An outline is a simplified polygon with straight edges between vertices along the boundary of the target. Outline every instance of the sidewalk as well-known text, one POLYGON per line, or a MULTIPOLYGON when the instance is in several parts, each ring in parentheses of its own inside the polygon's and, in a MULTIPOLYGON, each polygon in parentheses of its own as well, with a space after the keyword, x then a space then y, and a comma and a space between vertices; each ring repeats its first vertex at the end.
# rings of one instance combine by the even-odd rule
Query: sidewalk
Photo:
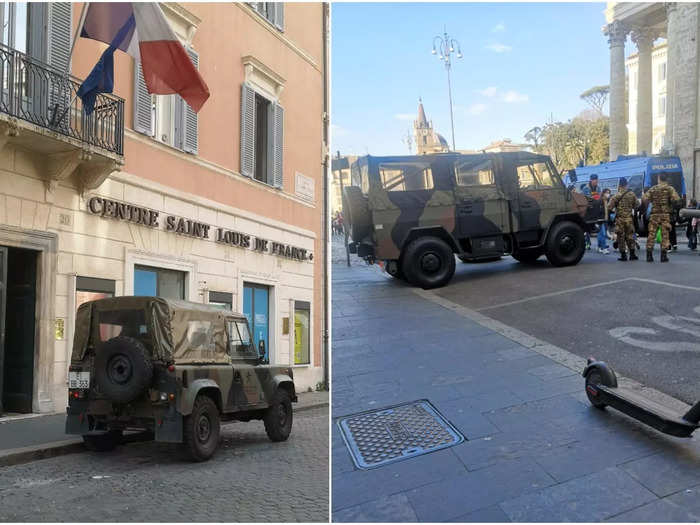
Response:
MULTIPOLYGON (((65 414, 49 414, 20 419, 0 420, 0 467, 83 450, 81 436, 65 435, 65 414)), ((305 410, 329 405, 329 392, 324 392, 310 392, 298 393, 298 402, 293 405, 295 411, 305 410)))
POLYGON ((336 246, 333 257, 333 372, 332 501, 333 521, 437 521, 498 522, 621 521, 694 522, 700 520, 700 442, 697 436, 688 440, 667 437, 611 409, 601 412, 588 405, 579 369, 570 368, 493 330, 486 318, 469 318, 457 309, 448 308, 429 292, 417 291, 380 273, 379 268, 362 266, 355 255, 350 269, 345 265, 342 250, 336 246), (467 439, 455 446, 370 470, 358 470, 354 465, 338 429, 338 417, 420 399, 428 399, 467 439))

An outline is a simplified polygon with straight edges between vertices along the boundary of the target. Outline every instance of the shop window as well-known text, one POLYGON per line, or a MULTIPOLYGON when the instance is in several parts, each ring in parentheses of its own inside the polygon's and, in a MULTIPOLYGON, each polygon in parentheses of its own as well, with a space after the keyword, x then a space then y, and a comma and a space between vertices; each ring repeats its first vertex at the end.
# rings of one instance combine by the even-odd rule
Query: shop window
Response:
POLYGON ((86 302, 105 298, 114 297, 115 293, 115 281, 113 280, 78 276, 76 279, 76 309, 82 304, 86 302))
POLYGON ((223 292, 209 291, 209 304, 226 310, 233 310, 233 293, 223 292))
POLYGON ((172 299, 185 299, 185 272, 178 271, 145 266, 134 266, 134 296, 154 296, 172 299))
POLYGON ((294 301, 294 365, 303 365, 310 364, 310 303, 305 301, 294 301))
POLYGON ((264 361, 268 363, 270 358, 269 331, 270 322, 269 317, 269 287, 261 285, 249 283, 244 283, 243 296, 243 312, 248 321, 252 335, 252 340, 256 349, 260 348, 261 341, 264 347, 264 361))
POLYGON ((490 159, 485 160, 482 158, 480 159, 472 159, 455 162, 455 171, 456 181, 458 186, 472 186, 491 185, 495 184, 492 162, 490 159))
POLYGON ((383 189, 387 191, 410 191, 429 190, 434 188, 431 168, 428 163, 418 162, 414 163, 383 163, 379 165, 380 178, 383 189))

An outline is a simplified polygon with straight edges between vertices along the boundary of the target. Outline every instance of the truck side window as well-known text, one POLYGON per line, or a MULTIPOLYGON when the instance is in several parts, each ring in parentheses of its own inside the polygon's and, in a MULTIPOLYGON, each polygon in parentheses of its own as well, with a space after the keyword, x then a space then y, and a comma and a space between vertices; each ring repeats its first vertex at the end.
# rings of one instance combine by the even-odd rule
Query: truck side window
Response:
POLYGON ((552 188, 557 186, 555 179, 546 163, 542 162, 536 162, 523 165, 517 167, 517 171, 520 189, 552 188))
POLYGON ((455 172, 456 182, 458 186, 472 186, 491 185, 495 184, 494 173, 492 163, 490 159, 485 160, 481 159, 477 160, 463 160, 455 162, 454 168, 455 172))
POLYGON ((434 188, 432 171, 429 163, 414 162, 412 163, 383 163, 379 165, 380 178, 383 189, 387 191, 411 191, 430 190, 434 188))

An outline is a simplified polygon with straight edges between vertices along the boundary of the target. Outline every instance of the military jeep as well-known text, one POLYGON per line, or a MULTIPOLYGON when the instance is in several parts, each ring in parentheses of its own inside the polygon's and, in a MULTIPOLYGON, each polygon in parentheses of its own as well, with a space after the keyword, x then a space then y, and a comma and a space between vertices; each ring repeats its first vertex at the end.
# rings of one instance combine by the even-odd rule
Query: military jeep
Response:
POLYGON ((451 153, 415 156, 379 157, 367 156, 359 158, 351 167, 352 184, 343 190, 343 212, 351 240, 350 251, 372 263, 382 260, 387 274, 424 288, 440 287, 448 283, 455 272, 455 254, 463 261, 495 260, 508 253, 521 263, 532 263, 544 254, 553 266, 576 265, 584 255, 584 231, 590 230, 592 224, 585 220, 588 203, 585 197, 566 189, 548 156, 524 152, 472 154, 451 153))
POLYGON ((86 445, 90 450, 104 451, 114 449, 121 441, 124 430, 143 430, 157 441, 180 443, 188 456, 197 461, 207 460, 213 455, 219 444, 221 421, 234 420, 244 421, 263 420, 268 437, 273 441, 284 441, 290 435, 293 417, 292 402, 297 401, 291 368, 262 364, 264 354, 251 343, 247 320, 244 316, 207 305, 155 297, 137 297, 125 296, 82 303, 77 312, 75 333, 69 375, 69 397, 67 410, 66 433, 82 435, 86 445))

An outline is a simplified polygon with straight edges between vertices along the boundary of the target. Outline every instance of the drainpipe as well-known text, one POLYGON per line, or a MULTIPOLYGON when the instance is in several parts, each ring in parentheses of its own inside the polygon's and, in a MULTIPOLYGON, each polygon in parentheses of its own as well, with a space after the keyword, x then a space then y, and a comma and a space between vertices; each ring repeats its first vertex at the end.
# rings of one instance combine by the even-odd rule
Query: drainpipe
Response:
POLYGON ((329 377, 329 360, 330 326, 331 321, 329 303, 329 296, 330 292, 329 283, 330 262, 329 257, 329 230, 330 226, 329 205, 328 184, 330 163, 329 158, 329 64, 328 43, 329 21, 330 14, 328 2, 323 2, 322 9, 323 66, 323 194, 324 203, 322 216, 324 277, 323 292, 324 314, 323 349, 324 384, 330 390, 329 377))

